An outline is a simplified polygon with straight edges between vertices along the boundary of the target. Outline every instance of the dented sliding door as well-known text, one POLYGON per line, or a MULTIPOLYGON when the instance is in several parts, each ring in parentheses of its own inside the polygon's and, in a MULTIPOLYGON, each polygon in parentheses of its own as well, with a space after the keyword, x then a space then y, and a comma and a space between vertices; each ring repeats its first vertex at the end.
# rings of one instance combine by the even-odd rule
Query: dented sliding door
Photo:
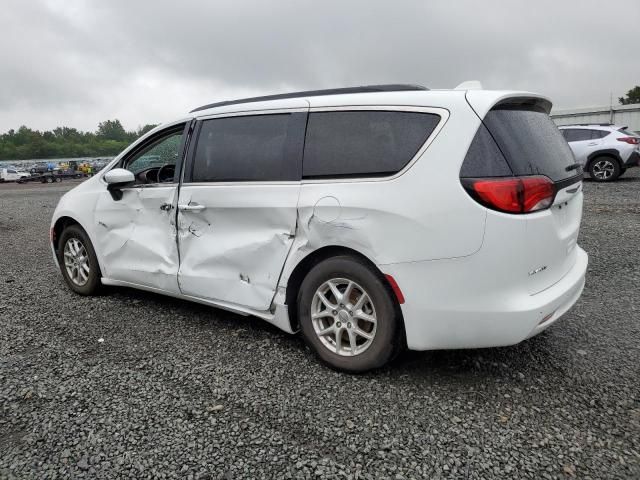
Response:
POLYGON ((187 295, 236 304, 259 310, 267 310, 271 303, 284 262, 291 246, 296 224, 296 206, 300 185, 248 185, 232 186, 212 185, 208 186, 186 186, 181 189, 178 214, 181 263, 179 273, 179 282, 182 292, 187 295))
POLYGON ((183 294, 264 311, 269 309, 296 230, 297 204, 300 188, 301 162, 307 107, 270 114, 261 113, 211 118, 200 123, 192 147, 190 163, 186 170, 178 201, 178 241, 180 254, 179 285, 183 294))

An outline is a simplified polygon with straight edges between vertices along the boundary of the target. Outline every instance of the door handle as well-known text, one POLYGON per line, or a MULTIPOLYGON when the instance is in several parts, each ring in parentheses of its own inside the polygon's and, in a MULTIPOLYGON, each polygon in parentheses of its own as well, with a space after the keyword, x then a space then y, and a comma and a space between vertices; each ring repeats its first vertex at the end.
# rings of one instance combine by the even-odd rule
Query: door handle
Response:
POLYGON ((196 212, 201 211, 205 209, 205 205, 195 204, 184 204, 180 205, 179 203, 178 208, 181 211, 191 211, 196 212))

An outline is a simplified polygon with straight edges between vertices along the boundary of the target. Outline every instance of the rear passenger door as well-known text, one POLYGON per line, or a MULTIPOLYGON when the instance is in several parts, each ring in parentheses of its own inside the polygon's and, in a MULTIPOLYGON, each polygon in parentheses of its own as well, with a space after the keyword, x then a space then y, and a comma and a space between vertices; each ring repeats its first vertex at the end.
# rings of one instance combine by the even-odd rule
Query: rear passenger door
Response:
POLYGON ((563 130, 563 134, 568 142, 578 162, 585 166, 590 154, 597 150, 602 142, 602 138, 601 131, 584 128, 580 129, 575 128, 563 130))
POLYGON ((189 157, 178 199, 178 213, 180 265, 178 279, 182 294, 264 311, 270 307, 282 269, 295 235, 304 135, 308 107, 274 113, 259 112, 213 117, 200 121, 189 149, 189 157))

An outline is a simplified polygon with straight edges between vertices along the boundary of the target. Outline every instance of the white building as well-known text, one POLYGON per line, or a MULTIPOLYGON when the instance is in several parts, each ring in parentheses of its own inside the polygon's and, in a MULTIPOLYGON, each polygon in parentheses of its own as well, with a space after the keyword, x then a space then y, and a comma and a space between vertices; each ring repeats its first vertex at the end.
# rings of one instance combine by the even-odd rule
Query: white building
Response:
POLYGON ((626 126, 633 131, 640 131, 640 104, 633 104, 629 105, 620 105, 596 107, 591 107, 561 110, 552 110, 551 117, 557 125, 578 124, 607 124, 609 123, 622 126, 626 126))

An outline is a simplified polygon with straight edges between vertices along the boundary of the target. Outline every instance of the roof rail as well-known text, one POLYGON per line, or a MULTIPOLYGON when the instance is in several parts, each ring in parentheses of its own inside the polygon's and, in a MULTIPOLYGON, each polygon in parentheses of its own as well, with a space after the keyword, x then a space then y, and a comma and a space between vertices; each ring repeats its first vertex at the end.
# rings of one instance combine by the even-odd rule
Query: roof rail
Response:
POLYGON ((275 100, 294 98, 343 94, 382 92, 405 91, 422 91, 430 89, 423 86, 407 84, 385 84, 381 85, 374 85, 317 90, 295 92, 247 98, 218 102, 209 104, 193 109, 190 113, 217 107, 246 103, 275 100))
POLYGON ((615 126, 615 124, 611 123, 576 123, 572 124, 566 124, 558 125, 559 127, 574 126, 615 126))

